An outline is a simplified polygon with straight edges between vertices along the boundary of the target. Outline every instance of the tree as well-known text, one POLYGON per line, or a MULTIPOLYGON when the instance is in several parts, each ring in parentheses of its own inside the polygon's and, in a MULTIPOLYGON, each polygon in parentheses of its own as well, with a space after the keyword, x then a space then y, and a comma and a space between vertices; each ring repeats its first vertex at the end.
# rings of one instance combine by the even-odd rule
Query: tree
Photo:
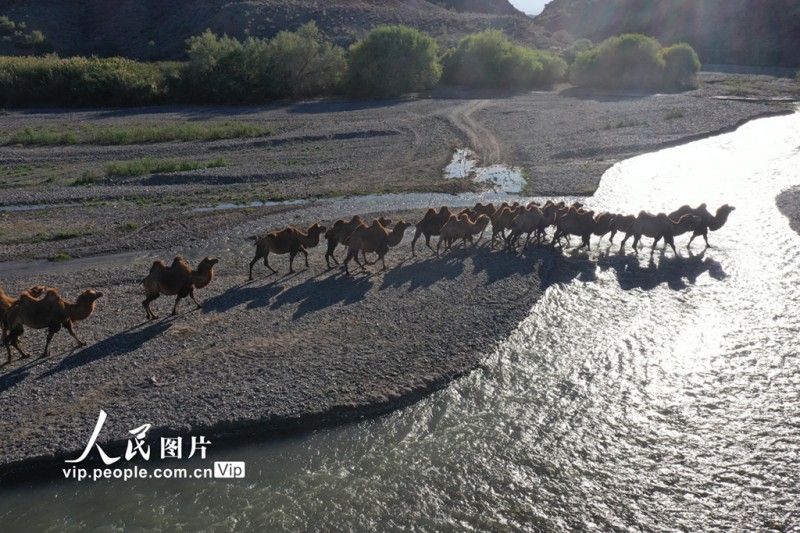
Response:
POLYGON ((432 87, 438 80, 441 74, 441 67, 437 59, 438 46, 433 39, 412 28, 398 25, 377 27, 364 39, 351 46, 345 80, 345 86, 350 94, 376 96, 396 96, 404 93, 422 90, 432 87))

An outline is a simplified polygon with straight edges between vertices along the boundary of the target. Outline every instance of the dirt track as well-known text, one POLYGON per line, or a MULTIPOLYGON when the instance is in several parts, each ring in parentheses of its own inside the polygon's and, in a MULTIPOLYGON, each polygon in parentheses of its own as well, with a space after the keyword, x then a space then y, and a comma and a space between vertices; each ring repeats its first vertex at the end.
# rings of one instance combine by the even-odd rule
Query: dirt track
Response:
MULTIPOLYGON (((171 434, 200 430, 255 431, 328 423, 382 412, 420 397, 474 367, 495 344, 510 333, 550 283, 593 277, 593 263, 542 249, 520 256, 480 248, 469 254, 459 251, 440 259, 410 257, 407 239, 386 257, 390 270, 346 277, 338 270, 325 270, 320 247, 311 252, 310 269, 286 276, 286 257, 275 259, 282 273, 269 277, 259 264, 255 282, 245 279, 254 235, 291 223, 300 226, 361 212, 415 220, 426 203, 424 194, 408 202, 327 200, 298 205, 198 213, 192 208, 222 201, 266 197, 290 199, 373 192, 462 191, 476 188, 470 181, 446 182, 439 174, 456 146, 471 145, 487 162, 502 161, 527 169, 532 194, 587 194, 595 188, 603 171, 616 161, 685 139, 725 130, 750 117, 787 110, 786 103, 714 99, 714 89, 728 77, 708 74, 699 91, 675 95, 584 95, 571 91, 520 94, 494 100, 479 95, 372 103, 320 102, 247 109, 149 109, 120 111, 16 112, 0 117, 0 131, 36 124, 150 122, 229 118, 276 123, 277 135, 260 139, 123 146, 0 147, 5 165, 31 165, 31 175, 6 171, 1 204, 95 202, 76 207, 0 214, 0 286, 13 294, 37 282, 56 287, 70 299, 88 285, 105 293, 94 316, 77 328, 91 342, 86 349, 71 350, 72 340, 63 332, 56 337, 52 358, 15 361, 0 370, 0 395, 5 413, 1 422, 0 477, 31 461, 74 454, 87 440, 100 407, 109 412, 106 440, 125 439, 128 430, 144 423, 171 434), (154 257, 168 258, 180 252, 195 263, 208 252, 221 256, 217 280, 200 294, 206 309, 193 312, 187 302, 181 316, 145 323, 139 283, 154 257), (102 169, 105 161, 141 157, 218 157, 237 162, 227 168, 99 182, 88 188, 68 183, 87 169, 102 169), (85 259, 60 263, 27 263, 19 261, 49 257, 60 250, 85 259), (123 251, 121 256, 90 258, 123 251)), ((786 80, 765 77, 764 92, 781 95, 786 80)), ((40 351, 42 332, 26 332, 26 347, 40 351)), ((171 304, 161 298, 155 304, 164 314, 171 304)))

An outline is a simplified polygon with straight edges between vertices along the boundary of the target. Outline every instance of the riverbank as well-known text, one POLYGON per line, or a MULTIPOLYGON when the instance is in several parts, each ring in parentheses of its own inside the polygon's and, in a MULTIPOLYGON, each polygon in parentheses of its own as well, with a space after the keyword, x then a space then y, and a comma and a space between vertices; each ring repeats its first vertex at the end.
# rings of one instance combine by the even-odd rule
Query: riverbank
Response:
MULTIPOLYGON (((495 100, 434 99, 397 102, 374 109, 332 109, 324 102, 318 124, 286 143, 245 150, 253 158, 251 174, 217 174, 243 171, 240 167, 169 177, 186 183, 97 183, 90 187, 36 185, 13 188, 7 204, 78 201, 90 203, 69 209, 2 213, 3 237, 20 230, 69 233, 73 224, 97 233, 57 239, 7 240, 0 249, 4 261, 37 259, 62 251, 76 258, 128 251, 121 257, 66 261, 50 269, 16 263, 2 274, 4 289, 13 294, 37 282, 56 287, 70 300, 88 285, 104 293, 95 315, 76 327, 90 346, 72 351, 73 341, 64 331, 55 336, 52 357, 13 361, 0 369, 0 397, 5 407, 0 448, 0 477, 25 476, 33 464, 48 465, 81 454, 102 408, 110 414, 99 441, 118 456, 129 430, 151 423, 151 436, 164 435, 265 433, 346 421, 385 412, 418 399, 478 365, 484 356, 514 329, 550 284, 573 279, 592 279, 595 264, 582 258, 536 249, 519 256, 480 247, 472 254, 459 251, 435 260, 427 250, 415 259, 410 258, 410 235, 387 256, 388 271, 345 277, 339 269, 326 270, 321 247, 310 252, 310 268, 288 276, 286 256, 270 258, 281 273, 269 276, 259 263, 254 282, 247 281, 247 266, 253 252, 251 236, 290 224, 302 226, 352 215, 357 204, 345 199, 202 214, 170 202, 138 205, 130 199, 185 192, 190 201, 208 202, 253 184, 236 180, 257 175, 257 186, 285 186, 288 199, 325 187, 352 194, 358 184, 369 184, 365 192, 421 190, 429 193, 439 187, 474 187, 466 182, 445 183, 440 174, 453 146, 468 144, 488 163, 505 162, 528 170, 530 192, 545 195, 587 194, 595 188, 604 169, 620 159, 693 138, 727 130, 752 117, 788 111, 787 102, 717 99, 708 78, 695 95, 578 95, 573 92, 531 93, 495 100), (178 317, 145 323, 140 283, 154 257, 169 259, 180 252, 195 265, 204 254, 220 255, 216 281, 198 293, 206 308, 196 312, 185 302, 178 317), (351 170, 321 175, 298 173, 285 180, 255 172, 277 145, 287 158, 305 152, 312 161, 326 144, 351 170), (391 135, 344 136, 336 133, 365 127, 383 119, 391 135), (303 140, 314 127, 331 128, 303 150, 303 140), (428 158, 417 162, 413 154, 428 153, 428 158), (204 186, 191 181, 204 176, 204 186)), ((84 147, 26 148, 3 146, 3 153, 80 166, 135 148, 84 147)), ((362 212, 416 220, 423 212, 423 205, 398 211, 387 208, 380 197, 362 212)), ((171 143, 171 147, 136 147, 137 153, 190 153, 195 143, 171 143)), ((28 331, 24 346, 38 353, 43 348, 44 332, 28 331)), ((163 316, 171 307, 171 297, 154 303, 163 316)), ((69 117, 56 111, 45 118, 55 124, 69 117)), ((287 109, 269 109, 263 113, 289 113, 287 109)))

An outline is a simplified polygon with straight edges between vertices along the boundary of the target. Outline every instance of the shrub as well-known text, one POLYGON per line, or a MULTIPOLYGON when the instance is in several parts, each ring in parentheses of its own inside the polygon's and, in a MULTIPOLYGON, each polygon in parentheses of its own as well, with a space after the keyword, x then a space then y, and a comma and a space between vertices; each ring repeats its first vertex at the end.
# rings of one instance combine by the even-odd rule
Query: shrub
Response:
POLYGON ((569 64, 572 64, 579 53, 587 51, 592 49, 593 45, 591 40, 583 38, 575 41, 566 49, 561 53, 561 57, 569 64))
POLYGON ((595 48, 578 54, 571 68, 571 79, 574 84, 601 88, 652 89, 661 86, 664 60, 659 53, 661 47, 657 40, 638 34, 628 34, 607 39, 595 48))
POLYGON ((266 67, 268 91, 271 96, 280 97, 292 97, 316 95, 330 92, 338 86, 346 66, 344 49, 324 41, 322 35, 313 21, 302 26, 295 32, 281 31, 270 41, 267 51, 268 58, 266 67))
POLYGON ((685 43, 679 43, 660 50, 660 55, 664 62, 664 70, 663 81, 665 87, 676 88, 696 87, 697 83, 697 74, 700 68, 700 61, 698 56, 692 47, 685 43))
POLYGON ((0 105, 7 106, 76 106, 125 106, 158 103, 165 99, 170 77, 175 75, 175 64, 165 63, 145 64, 121 58, 86 58, 78 57, 63 59, 53 56, 39 57, 0 57, 0 105))
POLYGON ((185 69, 185 90, 189 99, 222 103, 232 103, 260 101, 269 98, 308 96, 331 92, 338 84, 345 67, 344 50, 324 41, 315 23, 311 22, 300 27, 297 32, 282 31, 271 40, 250 37, 243 43, 226 35, 217 38, 210 30, 187 40, 189 60, 185 69))
POLYGON ((493 88, 519 88, 541 86, 553 83, 563 78, 567 68, 566 63, 554 54, 515 45, 499 30, 487 30, 462 39, 457 48, 448 52, 443 59, 443 79, 449 83, 474 87, 493 88))
POLYGON ((441 68, 437 60, 438 46, 434 40, 414 29, 399 25, 378 27, 364 39, 351 46, 345 80, 346 88, 350 94, 376 96, 396 96, 403 93, 421 90, 431 87, 437 82, 441 74, 441 68))

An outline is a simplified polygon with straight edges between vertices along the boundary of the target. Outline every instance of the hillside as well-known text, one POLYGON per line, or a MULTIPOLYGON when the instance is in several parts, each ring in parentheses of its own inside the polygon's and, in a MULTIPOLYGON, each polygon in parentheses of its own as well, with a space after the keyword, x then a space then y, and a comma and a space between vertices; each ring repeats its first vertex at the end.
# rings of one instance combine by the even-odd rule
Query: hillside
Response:
POLYGON ((587 37, 596 43, 609 36, 624 33, 643 33, 657 38, 665 45, 677 42, 688 42, 695 48, 704 63, 719 63, 795 67, 800 66, 800 3, 793 0, 653 0, 553 0, 534 21, 553 33, 564 30, 576 38, 587 37))
MULTIPOLYGON (((13 0, 3 3, 0 13, 15 22, 24 22, 28 30, 39 30, 45 35, 49 46, 62 56, 81 55, 120 55, 137 59, 180 59, 184 57, 186 39, 209 28, 216 33, 243 39, 248 36, 267 37, 285 29, 294 30, 303 23, 314 20, 326 36, 341 45, 347 46, 376 26, 382 24, 403 24, 417 28, 435 37, 443 45, 453 45, 464 35, 492 27, 502 29, 516 41, 535 46, 546 46, 548 42, 531 20, 504 0, 335 0, 331 1, 309 0, 288 1, 272 0, 231 1, 221 0, 89 0, 82 2, 65 2, 57 0, 13 0)), ((0 44, 0 54, 18 54, 24 52, 7 41, 0 44)))

